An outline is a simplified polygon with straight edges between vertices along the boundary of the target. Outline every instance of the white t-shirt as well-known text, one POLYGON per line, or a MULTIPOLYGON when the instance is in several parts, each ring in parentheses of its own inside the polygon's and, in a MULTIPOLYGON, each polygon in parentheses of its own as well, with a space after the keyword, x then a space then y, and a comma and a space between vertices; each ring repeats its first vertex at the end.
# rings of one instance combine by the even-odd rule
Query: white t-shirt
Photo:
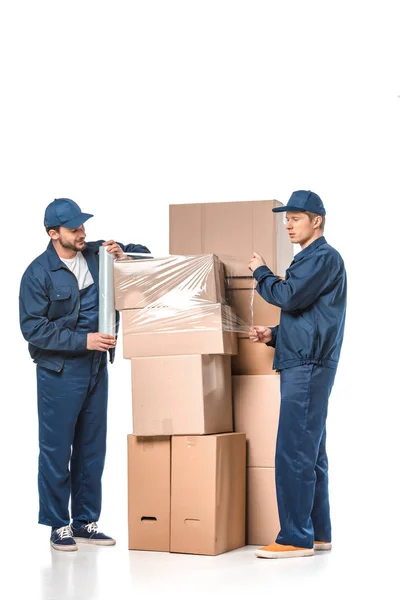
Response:
POLYGON ((78 284, 79 290, 85 289, 95 282, 88 268, 87 262, 80 251, 78 251, 75 257, 71 259, 60 258, 74 274, 78 280, 78 284))

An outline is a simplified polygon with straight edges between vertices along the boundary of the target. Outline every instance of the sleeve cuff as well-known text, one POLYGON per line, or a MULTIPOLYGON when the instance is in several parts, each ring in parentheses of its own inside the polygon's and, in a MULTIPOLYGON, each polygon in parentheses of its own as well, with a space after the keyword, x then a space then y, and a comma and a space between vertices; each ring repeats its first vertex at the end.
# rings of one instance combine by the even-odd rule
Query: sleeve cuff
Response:
POLYGON ((87 348, 87 334, 82 334, 78 333, 77 336, 77 351, 85 351, 87 348))
POLYGON ((253 276, 258 282, 264 275, 271 274, 272 274, 271 270, 265 265, 262 265, 254 270, 253 275, 253 276))

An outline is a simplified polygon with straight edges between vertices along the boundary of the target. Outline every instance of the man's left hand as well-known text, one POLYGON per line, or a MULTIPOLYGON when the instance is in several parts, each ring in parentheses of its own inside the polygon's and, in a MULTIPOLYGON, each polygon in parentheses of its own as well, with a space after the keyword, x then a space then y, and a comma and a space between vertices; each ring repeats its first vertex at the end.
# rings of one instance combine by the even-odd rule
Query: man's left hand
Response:
POLYGON ((252 256, 250 259, 248 267, 250 271, 254 272, 257 268, 266 264, 262 256, 255 252, 253 252, 252 256))
POLYGON ((109 240, 102 243, 103 246, 108 246, 106 251, 112 254, 117 258, 121 259, 126 257, 125 253, 123 251, 119 245, 113 240, 109 240))

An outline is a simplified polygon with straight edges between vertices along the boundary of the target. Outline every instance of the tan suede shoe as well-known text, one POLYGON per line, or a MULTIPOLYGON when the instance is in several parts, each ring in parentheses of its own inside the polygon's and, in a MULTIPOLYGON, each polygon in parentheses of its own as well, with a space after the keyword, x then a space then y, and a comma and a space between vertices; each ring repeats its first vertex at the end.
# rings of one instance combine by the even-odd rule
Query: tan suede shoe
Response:
POLYGON ((279 558, 302 557, 311 556, 315 553, 313 548, 304 548, 296 547, 289 545, 283 545, 276 543, 274 543, 258 549, 255 553, 257 557, 264 558, 279 558))

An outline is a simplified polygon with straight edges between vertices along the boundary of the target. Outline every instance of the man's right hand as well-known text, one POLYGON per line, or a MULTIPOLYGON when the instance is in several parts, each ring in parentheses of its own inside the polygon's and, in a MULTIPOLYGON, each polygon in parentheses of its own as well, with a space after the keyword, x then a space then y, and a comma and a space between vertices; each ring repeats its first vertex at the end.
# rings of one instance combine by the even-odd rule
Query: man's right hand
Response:
POLYGON ((98 333, 89 333, 87 336, 87 347, 86 345, 87 350, 100 351, 105 352, 111 348, 115 347, 116 341, 115 337, 111 335, 97 332, 98 333))
POLYGON ((249 337, 251 341, 256 342, 262 343, 266 343, 271 342, 272 338, 272 332, 270 328, 263 326, 254 326, 250 331, 249 337))

